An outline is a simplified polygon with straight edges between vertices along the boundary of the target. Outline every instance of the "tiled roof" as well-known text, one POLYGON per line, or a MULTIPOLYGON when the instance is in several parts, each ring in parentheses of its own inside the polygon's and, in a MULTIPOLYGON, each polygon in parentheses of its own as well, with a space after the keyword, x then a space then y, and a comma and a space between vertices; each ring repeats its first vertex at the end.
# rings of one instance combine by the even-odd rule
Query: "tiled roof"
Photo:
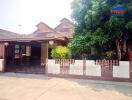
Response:
POLYGON ((65 38, 65 37, 61 35, 58 34, 60 33, 48 32, 43 32, 34 34, 22 35, 12 32, 1 29, 0 30, 0 41, 26 41, 41 40, 63 40, 64 42, 65 38))
POLYGON ((19 38, 20 35, 16 34, 18 33, 11 32, 6 30, 0 29, 0 39, 6 39, 19 38))
POLYGON ((72 37, 72 34, 71 33, 61 32, 57 30, 60 30, 61 27, 63 32, 64 29, 64 32, 66 28, 63 27, 66 27, 71 28, 71 26, 64 26, 67 25, 63 23, 70 23, 70 25, 72 24, 68 19, 64 18, 61 20, 61 24, 60 24, 54 29, 49 26, 46 24, 42 22, 40 22, 40 23, 36 25, 37 29, 36 31, 31 34, 26 35, 22 35, 12 32, 6 30, 0 29, 0 41, 22 41, 20 40, 24 41, 25 39, 25 41, 40 40, 52 40, 50 39, 55 40, 53 39, 58 40, 65 40, 67 38, 72 37))
POLYGON ((71 21, 66 18, 64 18, 59 22, 61 23, 57 26, 56 26, 54 30, 64 36, 68 38, 72 38, 74 34, 74 25, 71 21))

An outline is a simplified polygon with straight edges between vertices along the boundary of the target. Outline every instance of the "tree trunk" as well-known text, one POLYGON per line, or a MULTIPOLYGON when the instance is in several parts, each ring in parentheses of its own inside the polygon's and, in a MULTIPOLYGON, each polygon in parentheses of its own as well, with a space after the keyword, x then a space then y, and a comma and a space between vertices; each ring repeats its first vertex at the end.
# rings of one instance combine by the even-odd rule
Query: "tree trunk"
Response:
POLYGON ((91 47, 91 55, 95 55, 96 53, 95 52, 95 48, 93 47, 91 47))
POLYGON ((119 41, 117 38, 115 41, 117 50, 117 54, 118 60, 121 60, 121 53, 119 41))
POLYGON ((123 52, 122 56, 124 57, 127 51, 126 42, 125 38, 123 41, 123 52))

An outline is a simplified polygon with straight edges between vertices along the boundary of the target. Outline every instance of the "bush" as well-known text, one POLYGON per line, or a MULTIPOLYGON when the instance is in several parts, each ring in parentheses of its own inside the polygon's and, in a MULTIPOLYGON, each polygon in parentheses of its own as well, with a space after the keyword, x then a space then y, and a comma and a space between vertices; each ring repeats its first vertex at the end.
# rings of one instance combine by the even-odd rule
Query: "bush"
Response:
POLYGON ((106 52, 105 53, 105 59, 115 59, 116 57, 116 52, 114 51, 108 51, 106 52))
POLYGON ((51 57, 55 59, 65 59, 70 58, 70 52, 69 48, 68 48, 64 46, 59 46, 57 47, 52 49, 51 53, 51 57))

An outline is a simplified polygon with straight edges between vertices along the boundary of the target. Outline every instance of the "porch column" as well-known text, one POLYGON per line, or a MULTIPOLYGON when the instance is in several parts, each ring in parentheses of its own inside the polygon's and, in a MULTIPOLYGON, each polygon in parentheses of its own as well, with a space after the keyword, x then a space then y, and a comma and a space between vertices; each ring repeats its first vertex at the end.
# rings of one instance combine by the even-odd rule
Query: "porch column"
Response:
POLYGON ((0 72, 4 72, 5 68, 5 44, 4 43, 0 43, 0 72))
POLYGON ((47 63, 48 55, 48 43, 42 43, 41 46, 41 64, 46 64, 47 63))

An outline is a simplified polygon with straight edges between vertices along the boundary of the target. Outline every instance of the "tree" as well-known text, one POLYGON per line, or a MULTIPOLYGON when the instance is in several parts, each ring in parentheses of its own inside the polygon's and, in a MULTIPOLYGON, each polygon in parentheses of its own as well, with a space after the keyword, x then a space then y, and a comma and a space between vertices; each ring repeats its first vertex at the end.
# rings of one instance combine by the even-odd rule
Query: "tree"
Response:
POLYGON ((71 39, 70 46, 74 51, 86 52, 91 48, 94 47, 95 49, 102 48, 102 52, 108 51, 106 50, 113 47, 114 45, 116 48, 117 54, 117 58, 120 60, 126 55, 127 51, 126 42, 129 36, 132 36, 131 34, 132 30, 131 26, 132 20, 132 1, 128 1, 128 3, 125 2, 125 0, 74 0, 72 4, 72 17, 76 25, 76 31, 75 29, 76 35, 72 40, 71 39), (111 8, 116 5, 119 5, 124 7, 125 9, 125 13, 123 17, 112 17, 111 14, 111 8), (120 46, 122 41, 123 47, 122 45, 123 49, 120 48, 120 46))
POLYGON ((91 0, 74 0, 72 3, 71 7, 73 11, 71 17, 72 15, 72 17, 75 22, 76 26, 75 30, 76 32, 74 33, 79 33, 83 32, 84 28, 86 28, 85 20, 82 19, 84 19, 87 12, 87 9, 90 9, 91 5, 91 0))
POLYGON ((121 56, 123 56, 121 54, 120 41, 122 41, 123 31, 125 24, 125 22, 123 18, 111 17, 110 19, 106 24, 107 33, 109 34, 109 38, 113 41, 115 42, 117 50, 118 59, 121 60, 121 56))
POLYGON ((107 34, 106 36, 101 28, 99 28, 93 33, 89 33, 91 32, 84 33, 80 35, 76 35, 71 41, 68 46, 69 46, 69 47, 73 52, 74 50, 74 53, 78 54, 78 53, 82 54, 82 56, 86 53, 90 51, 91 49, 91 47, 97 47, 95 46, 101 47, 108 41, 107 38, 107 34))
MULTIPOLYGON (((72 2, 72 7, 73 11, 72 16, 75 21, 76 25, 76 29, 75 31, 77 35, 73 38, 69 44, 69 47, 75 52, 76 50, 77 54, 79 51, 82 55, 91 50, 91 46, 93 49, 93 47, 95 48, 96 46, 101 47, 107 42, 108 38, 106 34, 104 32, 101 25, 99 24, 103 19, 103 18, 99 16, 104 16, 101 14, 106 14, 102 12, 100 13, 100 9, 102 11, 104 7, 105 9, 106 7, 106 6, 102 4, 102 0, 101 1, 99 4, 99 0, 74 0, 73 4, 72 2)), ((105 20, 105 17, 104 18, 105 20)))

